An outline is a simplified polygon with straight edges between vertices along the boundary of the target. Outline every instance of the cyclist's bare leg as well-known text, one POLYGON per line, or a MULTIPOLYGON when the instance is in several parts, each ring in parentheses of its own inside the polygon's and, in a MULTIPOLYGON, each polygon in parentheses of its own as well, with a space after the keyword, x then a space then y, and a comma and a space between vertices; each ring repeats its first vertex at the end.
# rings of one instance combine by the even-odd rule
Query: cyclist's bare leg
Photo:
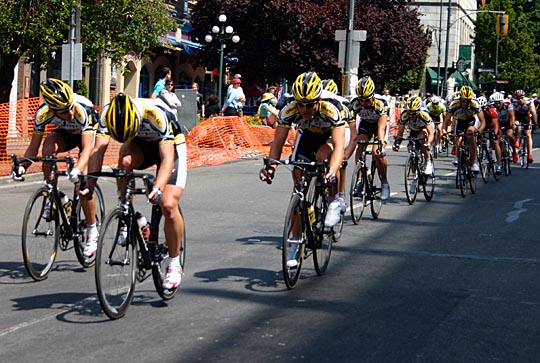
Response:
POLYGON ((437 147, 441 147, 442 145, 442 122, 438 122, 436 125, 437 129, 437 140, 435 140, 435 142, 437 147))
POLYGON ((501 137, 500 131, 499 130, 495 129, 496 130, 495 133, 496 137, 495 140, 492 140, 493 144, 493 148, 495 151, 496 159, 498 164, 500 165, 502 162, 502 153, 500 141, 501 137))
MULTIPOLYGON (((131 142, 122 144, 120 151, 118 162, 118 168, 131 173, 134 169, 143 164, 144 160, 144 154, 141 148, 138 144, 131 142)), ((125 186, 125 179, 121 178, 117 181, 117 186, 119 191, 123 193, 125 186)))
POLYGON ((184 233, 184 221, 178 209, 178 204, 183 192, 183 188, 168 183, 163 192, 163 198, 161 204, 161 208, 165 222, 164 231, 168 247, 170 258, 174 258, 179 256, 181 245, 182 247, 182 240, 184 233))
MULTIPOLYGON (((52 155, 56 155, 57 153, 65 151, 65 141, 62 135, 58 132, 52 131, 45 140, 43 146, 42 151, 42 155, 45 156, 52 155)), ((42 168, 44 175, 44 179, 47 180, 49 176, 51 169, 51 163, 42 163, 42 168)))
POLYGON ((381 151, 383 154, 379 154, 379 146, 377 145, 373 145, 373 149, 372 154, 373 160, 375 161, 376 167, 380 176, 381 182, 383 183, 387 182, 387 160, 384 154, 384 149, 381 151))
MULTIPOLYGON (((327 144, 323 144, 318 150, 316 156, 317 162, 321 162, 325 160, 330 160, 332 155, 333 150, 331 145, 327 144)), ((337 183, 331 183, 331 185, 329 189, 330 193, 331 196, 335 196, 337 194, 340 177, 340 173, 337 173, 336 178, 337 183)))
POLYGON ((531 151, 533 146, 532 135, 532 129, 530 128, 525 131, 525 135, 527 136, 528 147, 529 153, 529 159, 533 158, 532 157, 532 153, 531 151))
POLYGON ((477 153, 476 138, 474 135, 476 129, 474 126, 470 126, 467 128, 467 132, 466 136, 468 141, 469 148, 469 152, 471 157, 472 162, 473 161, 477 159, 477 153))
POLYGON ((506 135, 508 138, 510 142, 511 148, 512 146, 512 151, 514 152, 516 151, 515 142, 514 131, 512 128, 508 128, 506 131, 506 135))

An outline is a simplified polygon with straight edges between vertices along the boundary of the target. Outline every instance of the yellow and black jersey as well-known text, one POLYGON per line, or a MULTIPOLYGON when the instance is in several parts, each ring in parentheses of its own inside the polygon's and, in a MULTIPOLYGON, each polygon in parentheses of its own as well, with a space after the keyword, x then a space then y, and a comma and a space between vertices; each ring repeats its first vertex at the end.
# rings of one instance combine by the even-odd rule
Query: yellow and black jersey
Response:
POLYGON ((425 128, 429 125, 433 123, 433 122, 429 114, 426 110, 420 110, 415 119, 409 114, 407 112, 403 112, 399 121, 399 125, 408 125, 409 129, 415 131, 419 131, 425 128))
MULTIPOLYGON (((133 100, 134 105, 139 109, 142 119, 139 129, 135 138, 145 141, 152 142, 181 144, 185 142, 185 137, 180 129, 175 115, 171 112, 161 99, 151 99, 141 98, 133 100)), ((106 126, 102 120, 97 131, 97 136, 101 136, 108 135, 108 131, 106 126)), ((109 104, 102 109, 102 115, 106 114, 109 104)))
POLYGON ((351 108, 355 115, 359 117, 361 122, 376 123, 378 122, 380 116, 388 116, 388 107, 384 99, 376 97, 372 100, 372 105, 367 107, 362 106, 359 98, 355 98, 351 103, 351 108))
POLYGON ((51 124, 56 126, 56 129, 61 129, 66 131, 71 134, 77 135, 89 132, 93 132, 94 128, 99 122, 99 116, 91 101, 84 97, 74 93, 75 103, 73 104, 74 118, 68 121, 62 119, 54 114, 54 110, 45 104, 41 105, 36 112, 34 120, 34 134, 44 134, 46 125, 51 124))
POLYGON ((319 103, 319 109, 311 120, 304 120, 297 108, 297 101, 293 101, 288 104, 279 112, 278 123, 281 126, 290 128, 296 124, 301 129, 320 134, 330 133, 333 129, 347 126, 346 122, 342 119, 340 110, 332 102, 321 100, 319 103))
POLYGON ((466 108, 461 107, 461 103, 459 99, 453 101, 448 108, 448 112, 454 116, 456 120, 468 120, 472 119, 481 112, 480 107, 476 99, 471 100, 469 104, 466 108))

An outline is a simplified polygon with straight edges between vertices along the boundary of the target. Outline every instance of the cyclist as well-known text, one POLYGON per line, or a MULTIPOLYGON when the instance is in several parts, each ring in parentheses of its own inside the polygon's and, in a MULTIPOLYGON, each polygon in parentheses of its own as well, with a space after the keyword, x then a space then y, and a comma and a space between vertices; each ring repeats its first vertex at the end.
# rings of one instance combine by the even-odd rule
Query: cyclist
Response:
POLYGON ((515 117, 514 108, 512 104, 506 102, 503 94, 499 92, 494 92, 490 97, 490 102, 495 106, 495 110, 497 114, 499 125, 501 129, 501 136, 502 134, 502 129, 505 128, 505 133, 510 142, 510 144, 513 150, 512 153, 513 162, 517 164, 518 158, 515 145, 516 141, 516 137, 514 135, 514 131, 515 117))
POLYGON ((410 135, 411 137, 424 138, 424 140, 419 140, 420 145, 426 161, 424 172, 427 176, 433 174, 433 164, 430 155, 430 149, 435 137, 433 122, 427 110, 421 107, 423 102, 419 96, 413 96, 408 101, 406 105, 406 112, 402 113, 399 123, 399 127, 393 147, 393 151, 398 151, 404 134, 405 126, 408 126, 410 135))
POLYGON ((431 118, 433 121, 438 132, 437 135, 437 140, 435 140, 438 149, 437 151, 442 154, 443 150, 441 142, 442 130, 442 126, 446 112, 446 107, 438 96, 433 96, 427 106, 427 109, 431 118))
MULTIPOLYGON (((322 81, 315 72, 305 72, 298 76, 292 86, 294 100, 286 105, 280 112, 278 119, 278 124, 268 157, 275 160, 280 158, 283 146, 293 125, 299 127, 291 160, 303 160, 320 161, 329 160, 329 172, 323 177, 330 182, 336 180, 339 184, 339 171, 343 160, 345 145, 345 136, 346 122, 342 120, 340 111, 333 103, 322 99, 322 81), (326 143, 331 136, 331 144, 326 143)), ((336 225, 340 219, 341 207, 339 201, 336 197, 337 189, 336 183, 332 183, 330 193, 331 197, 325 221, 325 226, 330 227, 336 225)), ((292 268, 297 266, 296 256, 301 242, 300 239, 290 239, 289 243, 291 248, 288 257, 287 265, 292 268)), ((276 165, 261 169, 259 176, 262 181, 272 180, 275 175, 276 165)), ((300 171, 293 171, 293 177, 294 185, 298 183, 300 176, 300 171)))
MULTIPOLYGON (((356 139, 356 122, 350 111, 350 102, 344 97, 338 95, 338 88, 336 82, 330 79, 322 81, 323 90, 321 97, 324 100, 332 102, 340 111, 342 119, 348 123, 349 127, 345 129, 345 144, 344 161, 348 160, 356 148, 356 144, 350 141, 356 139)), ((342 213, 345 213, 346 209, 345 195, 346 181, 346 162, 340 170, 340 173, 337 198, 339 199, 342 213)))
POLYGON ((145 169, 153 165, 157 165, 156 177, 153 188, 148 197, 151 203, 160 204, 165 220, 164 231, 168 247, 169 256, 166 261, 166 274, 163 284, 163 288, 169 290, 176 289, 180 284, 183 271, 180 265, 179 255, 184 231, 184 221, 178 209, 178 204, 186 184, 187 174, 187 151, 184 136, 181 131, 175 115, 169 111, 167 105, 160 99, 134 99, 120 92, 102 111, 102 122, 97 132, 103 137, 107 135, 122 143, 118 161, 118 167, 130 172, 136 169, 145 169))
POLYGON ((482 96, 477 99, 479 105, 483 111, 486 125, 486 129, 493 130, 493 148, 495 152, 497 162, 496 171, 497 174, 501 175, 503 170, 502 163, 502 153, 499 141, 501 133, 498 118, 497 111, 493 105, 488 104, 486 97, 482 96))
MULTIPOLYGON (((476 173, 480 171, 479 164, 477 160, 477 149, 475 133, 477 131, 483 131, 485 124, 483 113, 478 103, 474 98, 474 93, 471 87, 467 86, 461 86, 459 93, 459 99, 454 100, 450 105, 444 120, 443 130, 446 130, 448 124, 454 116, 456 123, 455 127, 456 132, 466 132, 467 139, 470 153, 471 160, 474 160, 470 170, 476 173)), ((453 164, 457 166, 458 156, 454 158, 453 164)), ((458 138, 456 144, 460 144, 462 138, 458 138)))
MULTIPOLYGON (((375 85, 370 76, 365 76, 359 80, 355 89, 357 96, 351 103, 351 107, 353 111, 360 120, 357 130, 357 139, 354 144, 359 140, 368 141, 373 137, 378 140, 382 149, 378 145, 374 145, 372 150, 375 163, 381 179, 381 200, 386 201, 390 195, 390 186, 387 179, 387 161, 385 155, 384 149, 387 143, 385 139, 385 135, 387 128, 387 109, 385 101, 375 96, 375 85)), ((357 150, 355 161, 357 161, 362 153, 364 146, 360 145, 357 150)), ((360 179, 354 189, 354 193, 360 193, 361 180, 360 179)))
MULTIPOLYGON (((40 89, 44 102, 36 112, 34 120, 34 129, 30 143, 24 155, 32 157, 36 156, 48 124, 56 126, 45 139, 41 152, 45 156, 68 151, 78 147, 80 152, 78 158, 68 176, 69 180, 75 184, 79 182, 79 174, 86 172, 94 141, 94 128, 99 122, 99 116, 91 101, 84 96, 74 93, 69 85, 58 79, 50 78, 40 83, 40 89)), ((87 223, 87 236, 85 250, 90 246, 97 243, 99 235, 96 224, 95 198, 90 199, 81 199, 81 205, 85 214, 87 223)), ((15 179, 22 176, 31 162, 22 162, 14 176, 15 179)), ((51 167, 49 163, 43 163, 42 168, 45 180, 49 177, 51 167)), ((43 214, 45 218, 50 218, 51 206, 46 204, 43 214)))
MULTIPOLYGON (((536 110, 534 104, 531 99, 527 98, 523 90, 518 90, 514 93, 514 97, 511 101, 513 105, 516 122, 522 126, 524 131, 527 138, 528 146, 529 150, 532 151, 532 135, 533 123, 535 127, 538 125, 537 118, 536 110)), ((533 162, 532 152, 529 152, 528 157, 528 164, 533 162)), ((516 147, 520 146, 516 144, 516 147)))

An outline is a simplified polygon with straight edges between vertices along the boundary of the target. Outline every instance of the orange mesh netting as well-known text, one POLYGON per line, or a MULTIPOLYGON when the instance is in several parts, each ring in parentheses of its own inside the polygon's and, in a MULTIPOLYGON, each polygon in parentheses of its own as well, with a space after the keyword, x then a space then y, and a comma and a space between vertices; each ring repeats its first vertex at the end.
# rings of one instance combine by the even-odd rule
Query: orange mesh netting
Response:
MULTIPOLYGON (((188 152, 188 167, 192 168, 204 165, 215 165, 242 158, 251 158, 261 154, 267 154, 274 136, 274 129, 266 126, 252 125, 246 122, 244 118, 236 117, 213 117, 202 122, 191 130, 186 136, 188 152)), ((9 175, 11 170, 11 154, 23 155, 30 141, 33 130, 33 119, 40 102, 39 97, 0 104, 0 176, 9 175)), ((104 165, 114 167, 116 163, 120 144, 112 140, 105 156, 104 165)), ((284 156, 290 154, 295 132, 291 131, 283 152, 284 156)), ((33 165, 28 172, 40 172, 41 165, 33 165)), ((69 154, 73 156, 78 155, 78 150, 74 149, 69 154)), ((47 134, 53 128, 47 128, 47 134)))

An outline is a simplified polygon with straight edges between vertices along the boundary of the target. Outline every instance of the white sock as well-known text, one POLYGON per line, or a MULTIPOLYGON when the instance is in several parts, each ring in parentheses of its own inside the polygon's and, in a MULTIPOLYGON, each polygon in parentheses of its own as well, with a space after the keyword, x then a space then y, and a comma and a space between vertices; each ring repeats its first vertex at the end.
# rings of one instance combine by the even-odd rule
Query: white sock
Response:
POLYGON ((180 257, 178 256, 174 258, 169 257, 167 260, 166 266, 172 268, 179 268, 180 266, 180 257))
POLYGON ((96 227, 96 223, 95 223, 91 225, 87 225, 87 236, 92 237, 96 236, 98 235, 98 231, 96 227))

